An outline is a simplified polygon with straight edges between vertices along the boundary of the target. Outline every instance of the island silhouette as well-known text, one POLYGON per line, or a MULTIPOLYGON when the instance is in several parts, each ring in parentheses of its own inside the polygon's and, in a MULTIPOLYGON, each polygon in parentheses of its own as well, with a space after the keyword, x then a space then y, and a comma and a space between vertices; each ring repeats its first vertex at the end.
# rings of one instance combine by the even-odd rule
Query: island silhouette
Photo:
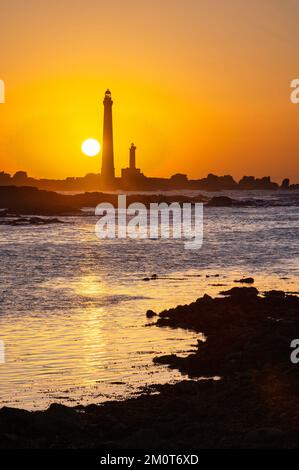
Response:
POLYGON ((51 191, 97 191, 105 190, 144 191, 162 191, 185 190, 201 190, 210 191, 233 190, 272 190, 283 189, 288 190, 299 189, 299 183, 291 184, 289 179, 285 178, 281 184, 272 181, 270 176, 266 176, 259 178, 252 176, 243 176, 238 182, 230 175, 218 176, 211 173, 204 178, 198 179, 190 179, 184 174, 177 173, 168 178, 147 177, 140 172, 138 177, 132 177, 130 167, 122 170, 122 177, 115 177, 111 185, 102 184, 102 179, 101 174, 96 174, 90 173, 82 177, 68 177, 64 179, 53 179, 43 178, 39 179, 28 176, 27 172, 23 171, 17 171, 13 176, 3 171, 0 174, 0 186, 28 186, 51 191))
POLYGON ((279 188, 286 189, 299 189, 299 184, 290 184, 290 180, 286 177, 281 184, 271 181, 270 175, 259 178, 252 176, 244 176, 238 182, 230 175, 218 176, 211 173, 204 178, 198 179, 188 179, 187 174, 175 173, 169 178, 145 176, 140 169, 136 167, 136 146, 133 142, 129 149, 129 166, 121 170, 121 177, 116 177, 115 172, 115 163, 113 133, 113 116, 112 111, 113 103, 111 91, 107 88, 103 102, 104 108, 101 174, 90 173, 82 177, 68 177, 64 179, 52 179, 44 178, 38 179, 28 176, 27 171, 18 171, 12 176, 4 171, 0 172, 0 186, 29 186, 44 190, 59 191, 100 191, 104 190, 145 191, 195 190, 217 191, 226 190, 275 190, 279 188))

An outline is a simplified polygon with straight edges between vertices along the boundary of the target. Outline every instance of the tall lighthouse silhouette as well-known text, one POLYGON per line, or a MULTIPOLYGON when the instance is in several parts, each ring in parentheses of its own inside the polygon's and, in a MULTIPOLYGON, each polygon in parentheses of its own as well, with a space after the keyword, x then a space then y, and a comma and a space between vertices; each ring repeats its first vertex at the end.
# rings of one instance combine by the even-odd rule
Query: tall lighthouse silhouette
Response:
POLYGON ((107 89, 103 102, 104 106, 104 115, 103 138, 102 163, 101 176, 101 186, 108 189, 114 186, 115 180, 114 158, 113 141, 113 133, 112 112, 112 108, 113 102, 111 97, 111 93, 109 89, 107 89))

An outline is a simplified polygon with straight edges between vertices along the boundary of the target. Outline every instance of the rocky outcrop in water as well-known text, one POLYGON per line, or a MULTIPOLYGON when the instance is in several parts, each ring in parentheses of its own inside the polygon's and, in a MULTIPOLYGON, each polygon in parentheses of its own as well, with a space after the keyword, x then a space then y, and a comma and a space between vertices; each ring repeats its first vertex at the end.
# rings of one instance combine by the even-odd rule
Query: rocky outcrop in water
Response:
POLYGON ((221 292, 224 298, 219 297, 214 299, 206 295, 192 304, 161 312, 159 316, 158 325, 193 329, 204 334, 208 341, 199 344, 198 351, 187 358, 177 358, 175 365, 183 372, 194 376, 209 375, 216 375, 227 377, 234 374, 245 373, 250 369, 258 367, 259 371, 273 367, 291 371, 296 371, 290 360, 290 343, 293 338, 299 338, 299 298, 280 291, 270 291, 261 296, 255 287, 234 287, 229 290, 221 292))
POLYGON ((0 218, 0 225, 21 226, 27 226, 34 225, 39 226, 64 223, 63 221, 57 218, 51 218, 29 217, 31 218, 17 217, 13 218, 7 217, 9 218, 0 218))
POLYGON ((242 278, 238 280, 236 280, 233 282, 238 283, 253 284, 254 282, 254 278, 250 277, 246 277, 248 278, 242 278))

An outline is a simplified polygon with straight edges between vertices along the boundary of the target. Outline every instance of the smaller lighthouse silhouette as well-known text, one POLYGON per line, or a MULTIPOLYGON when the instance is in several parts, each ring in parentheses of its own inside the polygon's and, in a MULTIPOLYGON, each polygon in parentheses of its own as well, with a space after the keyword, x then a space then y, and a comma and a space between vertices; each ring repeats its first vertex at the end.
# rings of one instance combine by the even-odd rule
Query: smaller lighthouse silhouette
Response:
POLYGON ((130 170, 134 171, 136 168, 136 146, 132 142, 130 149, 130 170))

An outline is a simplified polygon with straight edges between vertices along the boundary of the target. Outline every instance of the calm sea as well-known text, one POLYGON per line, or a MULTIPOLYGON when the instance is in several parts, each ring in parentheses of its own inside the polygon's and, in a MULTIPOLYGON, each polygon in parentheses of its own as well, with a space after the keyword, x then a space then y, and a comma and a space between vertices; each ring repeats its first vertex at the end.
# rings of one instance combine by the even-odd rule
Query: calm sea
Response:
MULTIPOLYGON (((180 374, 163 366, 155 366, 152 361, 155 356, 173 353, 184 355, 193 350, 198 336, 194 332, 150 327, 145 316, 146 309, 160 310, 193 301, 205 293, 216 295, 222 290, 232 287, 235 279, 250 275, 256 279, 256 287, 262 291, 269 289, 281 289, 291 292, 299 291, 299 228, 298 193, 267 193, 250 193, 250 196, 269 200, 269 207, 251 208, 206 208, 204 214, 204 245, 199 251, 186 250, 181 240, 99 240, 95 235, 95 223, 97 219, 93 216, 62 218, 65 224, 21 227, 0 226, 0 340, 5 341, 6 363, 0 365, 0 406, 12 406, 30 409, 44 409, 53 401, 70 405, 95 403, 132 396, 142 392, 142 387, 157 383, 173 382, 183 379, 180 374), (143 278, 157 273, 158 279, 146 283, 143 278), (272 201, 283 201, 284 206, 272 207, 272 201)), ((242 192, 238 197, 249 196, 242 192)))

